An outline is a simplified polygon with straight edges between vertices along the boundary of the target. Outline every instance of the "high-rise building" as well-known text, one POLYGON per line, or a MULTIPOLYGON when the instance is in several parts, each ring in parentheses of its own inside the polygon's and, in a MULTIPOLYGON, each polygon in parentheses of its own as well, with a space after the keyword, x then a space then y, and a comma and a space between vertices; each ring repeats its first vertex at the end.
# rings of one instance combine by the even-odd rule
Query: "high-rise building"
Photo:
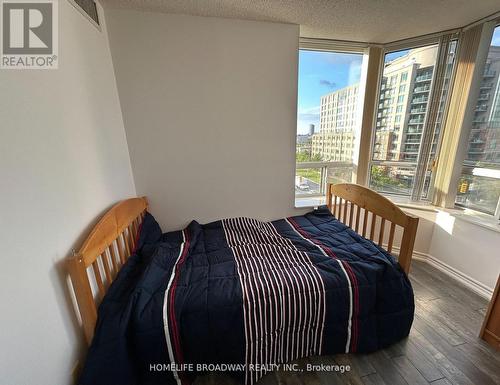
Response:
MULTIPOLYGON (((386 64, 381 84, 381 89, 375 131, 374 160, 413 161, 417 160, 423 129, 424 119, 427 108, 437 50, 435 46, 411 49, 408 53, 386 64)), ((359 105, 358 97, 359 93, 359 84, 354 84, 321 97, 320 114, 320 132, 313 135, 312 144, 312 155, 318 154, 326 161, 349 161, 353 160, 357 128, 357 120, 359 105)), ((434 151, 438 136, 436 136, 434 146, 434 151)))
POLYGON ((465 162, 470 161, 473 165, 477 162, 492 163, 500 163, 500 146, 496 145, 500 142, 500 46, 492 46, 489 51, 485 67, 480 86, 480 90, 477 104, 474 111, 474 115, 469 140, 469 144, 465 162))
POLYGON ((320 132, 312 135, 312 155, 320 155, 323 160, 328 161, 352 161, 355 141, 356 124, 357 120, 359 84, 356 84, 337 90, 321 97, 320 114, 320 132))
POLYGON ((374 160, 413 161, 417 160, 423 130, 424 118, 426 113, 437 50, 435 46, 412 49, 406 54, 386 64, 382 80, 375 134, 374 160))

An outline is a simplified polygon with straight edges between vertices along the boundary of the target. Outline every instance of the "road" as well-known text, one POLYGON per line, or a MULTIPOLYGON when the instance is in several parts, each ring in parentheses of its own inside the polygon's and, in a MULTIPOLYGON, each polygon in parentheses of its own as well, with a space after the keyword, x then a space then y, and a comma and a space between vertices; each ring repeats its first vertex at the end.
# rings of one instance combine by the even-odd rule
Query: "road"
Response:
POLYGON ((309 187, 309 189, 300 189, 296 184, 295 188, 295 192, 299 194, 318 194, 320 191, 320 184, 317 183, 308 178, 302 177, 300 177, 301 183, 302 184, 306 183, 309 187))

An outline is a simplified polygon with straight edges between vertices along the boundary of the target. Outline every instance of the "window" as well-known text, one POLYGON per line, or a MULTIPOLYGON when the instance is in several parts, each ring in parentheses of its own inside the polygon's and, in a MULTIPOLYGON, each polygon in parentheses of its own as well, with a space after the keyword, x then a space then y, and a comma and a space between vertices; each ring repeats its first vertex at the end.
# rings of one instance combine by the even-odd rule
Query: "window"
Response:
POLYGON ((296 200, 324 196, 326 183, 353 182, 353 162, 357 159, 359 148, 359 136, 361 125, 362 92, 360 88, 361 74, 364 57, 363 53, 348 53, 300 49, 299 54, 298 117, 297 129, 295 190, 296 200))
POLYGON ((500 26, 495 28, 479 86, 479 94, 475 108, 469 134, 465 159, 463 163, 462 173, 458 186, 456 200, 457 205, 469 208, 500 217, 500 75, 500 26))
POLYGON ((442 117, 446 104, 447 90, 452 73, 456 41, 444 40, 439 44, 430 45, 386 53, 381 83, 387 83, 387 79, 399 78, 407 83, 399 85, 397 105, 379 107, 379 111, 392 106, 399 114, 394 119, 398 129, 378 118, 373 141, 369 184, 371 188, 383 193, 401 195, 417 200, 428 198, 432 185, 432 162, 436 154, 439 143, 442 117))

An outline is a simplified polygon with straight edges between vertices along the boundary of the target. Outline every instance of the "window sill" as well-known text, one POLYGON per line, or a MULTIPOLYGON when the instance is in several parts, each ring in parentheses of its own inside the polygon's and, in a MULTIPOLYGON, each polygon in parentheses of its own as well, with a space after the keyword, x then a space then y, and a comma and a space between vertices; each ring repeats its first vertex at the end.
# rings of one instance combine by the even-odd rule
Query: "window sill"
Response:
POLYGON ((420 211, 432 212, 437 214, 444 213, 456 219, 466 222, 500 233, 500 224, 498 220, 489 215, 476 211, 468 209, 453 208, 452 209, 436 207, 426 202, 417 203, 419 202, 403 203, 393 202, 402 209, 408 209, 420 211))
POLYGON ((500 222, 491 216, 475 211, 468 209, 438 209, 438 211, 445 212, 457 219, 462 220, 481 227, 500 233, 500 222))
MULTIPOLYGON (((490 216, 473 210, 456 208, 452 209, 447 209, 434 206, 427 202, 412 202, 399 197, 395 199, 391 196, 390 199, 399 207, 404 210, 405 209, 429 212, 438 214, 441 213, 446 213, 456 219, 476 225, 492 231, 500 233, 500 222, 490 216)), ((326 204, 326 197, 317 196, 315 197, 306 197, 296 198, 295 203, 295 208, 303 209, 308 208, 312 209, 326 204)))
POLYGON ((308 208, 312 209, 326 204, 326 197, 324 196, 303 196, 305 197, 300 197, 295 199, 295 208, 299 208, 301 209, 308 208))

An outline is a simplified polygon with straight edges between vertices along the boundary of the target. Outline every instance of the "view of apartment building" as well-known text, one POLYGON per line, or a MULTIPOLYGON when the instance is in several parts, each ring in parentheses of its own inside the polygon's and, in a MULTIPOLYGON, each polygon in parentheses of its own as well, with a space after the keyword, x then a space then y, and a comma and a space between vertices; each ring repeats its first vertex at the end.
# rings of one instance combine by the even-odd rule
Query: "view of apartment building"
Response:
MULTIPOLYGON (((375 134, 374 160, 391 160, 416 161, 419 148, 430 89, 437 50, 434 46, 412 49, 406 54, 388 63, 384 71, 381 87, 375 134)), ((325 95, 321 98, 320 113, 320 132, 313 135, 312 144, 312 155, 318 154, 326 161, 348 161, 352 160, 356 138, 357 124, 356 116, 359 106, 358 100, 359 84, 355 84, 325 95)))
MULTIPOLYGON (((416 162, 419 150, 430 91, 437 51, 436 47, 429 46, 411 50, 406 54, 386 64, 382 80, 376 124, 373 159, 379 160, 416 162)), ((355 140, 359 85, 355 84, 322 96, 320 107, 320 130, 312 136, 312 155, 320 155, 324 161, 348 161, 352 159, 355 140)), ((500 99, 496 90, 500 89, 500 47, 493 47, 489 53, 480 88, 480 93, 474 115, 466 161, 500 162, 500 151, 496 144, 500 139, 500 99)), ((439 134, 438 129, 434 135, 431 154, 436 151, 439 134)), ((440 123, 443 107, 441 106, 436 124, 440 123)), ((445 79, 444 90, 445 92, 449 78, 445 79)))
POLYGON ((424 119, 427 108, 437 50, 433 45, 411 50, 407 54, 389 62, 386 66, 382 80, 375 133, 374 160, 417 161, 418 153, 423 129, 424 119))
POLYGON ((497 145, 500 140, 500 99, 499 95, 500 85, 500 46, 492 46, 489 51, 488 57, 480 86, 478 101, 474 113, 466 159, 466 163, 476 164, 476 162, 493 163, 500 163, 500 149, 497 145))
MULTIPOLYGON (((438 50, 436 44, 410 50, 400 56, 386 62, 381 81, 374 134, 372 158, 378 173, 370 179, 376 189, 378 183, 383 183, 385 192, 409 194, 414 180, 424 132, 424 126, 429 108, 429 102, 438 50), (396 164, 390 162, 405 162, 396 164), (378 181, 372 179, 379 177, 378 181)), ((357 134, 360 130, 358 115, 360 107, 359 84, 357 83, 321 96, 319 132, 302 135, 297 141, 297 151, 328 162, 352 162, 356 156, 357 134)), ((492 46, 489 51, 487 61, 480 85, 480 92, 474 114, 465 162, 471 166, 500 163, 500 150, 497 144, 500 140, 500 52, 499 46, 492 46)), ((434 159, 439 143, 441 127, 453 64, 453 55, 456 45, 452 45, 448 57, 448 65, 445 69, 434 126, 429 128, 432 132, 426 134, 431 146, 423 164, 434 159)), ((423 192, 427 194, 432 178, 429 171, 425 177, 423 192)), ((330 167, 329 175, 334 173, 330 167)))
POLYGON ((321 97, 320 112, 320 131, 312 136, 312 156, 320 155, 323 160, 328 161, 352 161, 355 144, 355 139, 356 125, 357 121, 359 84, 356 84, 337 90, 321 97))

